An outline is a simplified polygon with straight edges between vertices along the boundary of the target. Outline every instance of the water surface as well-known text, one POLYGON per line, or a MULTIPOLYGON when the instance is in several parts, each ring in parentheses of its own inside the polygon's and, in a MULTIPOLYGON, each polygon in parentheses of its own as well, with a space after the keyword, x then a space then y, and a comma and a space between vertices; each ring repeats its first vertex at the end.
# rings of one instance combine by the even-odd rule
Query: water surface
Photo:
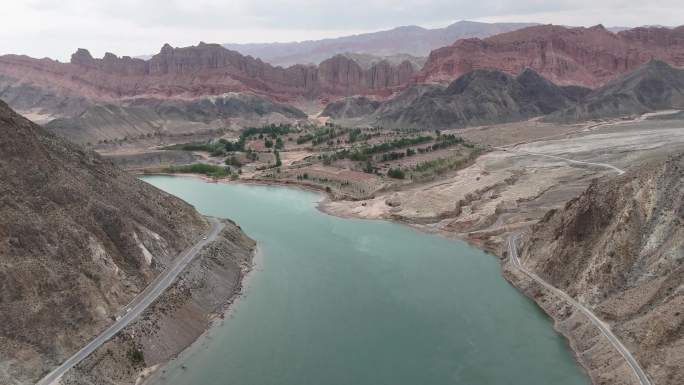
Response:
POLYGON ((432 384, 493 385, 586 385, 590 382, 576 364, 565 342, 552 328, 551 322, 533 303, 518 292, 503 279, 496 258, 464 243, 418 232, 408 227, 387 222, 343 219, 326 215, 316 210, 317 194, 290 188, 207 183, 195 178, 151 176, 144 180, 193 204, 204 214, 234 219, 257 242, 260 250, 256 271, 250 274, 244 297, 233 306, 229 316, 168 367, 158 383, 177 385, 211 385, 224 384, 247 385, 428 385, 432 384))

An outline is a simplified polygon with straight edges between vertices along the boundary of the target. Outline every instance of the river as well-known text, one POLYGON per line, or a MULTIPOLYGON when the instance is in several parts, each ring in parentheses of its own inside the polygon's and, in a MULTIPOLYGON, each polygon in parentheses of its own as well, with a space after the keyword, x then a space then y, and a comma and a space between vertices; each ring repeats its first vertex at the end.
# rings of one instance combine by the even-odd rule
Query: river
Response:
POLYGON ((258 241, 257 268, 248 276, 244 296, 233 305, 228 315, 208 331, 199 341, 166 367, 155 383, 177 385, 402 385, 458 384, 466 385, 588 385, 590 381, 575 361, 564 339, 553 330, 551 320, 530 300, 518 292, 503 279, 497 258, 465 243, 419 232, 409 227, 384 221, 345 219, 330 216, 315 209, 321 195, 297 189, 280 187, 208 183, 196 178, 163 176, 149 176, 142 179, 193 204, 203 214, 233 219, 251 237, 258 241))

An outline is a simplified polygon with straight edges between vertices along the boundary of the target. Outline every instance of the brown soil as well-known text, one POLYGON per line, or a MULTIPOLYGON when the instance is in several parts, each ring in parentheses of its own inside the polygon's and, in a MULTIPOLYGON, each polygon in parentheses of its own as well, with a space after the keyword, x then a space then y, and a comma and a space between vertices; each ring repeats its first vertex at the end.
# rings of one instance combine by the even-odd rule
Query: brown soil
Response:
POLYGON ((225 220, 226 227, 215 242, 205 247, 200 254, 184 271, 173 285, 149 308, 135 321, 98 349, 90 356, 66 374, 61 383, 65 385, 72 384, 103 384, 132 385, 148 376, 197 340, 210 326, 213 320, 219 318, 240 292, 243 278, 250 269, 256 243, 246 236, 236 224, 225 220))

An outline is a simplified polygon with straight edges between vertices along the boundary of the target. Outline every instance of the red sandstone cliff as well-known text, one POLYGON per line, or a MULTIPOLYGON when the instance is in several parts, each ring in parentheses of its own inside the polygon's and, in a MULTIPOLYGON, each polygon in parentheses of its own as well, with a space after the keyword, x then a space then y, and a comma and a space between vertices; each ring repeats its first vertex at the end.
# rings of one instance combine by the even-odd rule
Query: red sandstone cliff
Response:
POLYGON ((147 61, 128 57, 121 57, 108 53, 101 59, 94 59, 86 49, 80 49, 72 55, 70 63, 62 63, 47 59, 34 59, 26 56, 8 55, 0 57, 0 75, 26 82, 64 94, 81 96, 91 99, 114 99, 145 96, 162 97, 192 97, 222 94, 228 92, 248 91, 282 100, 363 94, 390 94, 392 89, 407 84, 414 74, 414 69, 408 61, 396 66, 381 62, 366 70, 350 59, 339 55, 324 61, 318 67, 299 65, 286 68, 272 66, 257 59, 226 49, 219 45, 201 43, 197 46, 178 48, 165 45, 158 54, 147 61))
POLYGON ((633 70, 652 59, 658 59, 678 67, 684 66, 684 26, 673 29, 652 27, 631 29, 615 34, 600 25, 589 28, 569 28, 552 25, 531 27, 482 39, 462 39, 449 46, 432 51, 422 71, 413 80, 417 82, 449 81, 475 69, 496 69, 516 75, 526 68, 531 68, 555 83, 563 85, 581 85, 591 87, 600 86, 622 74, 633 70))

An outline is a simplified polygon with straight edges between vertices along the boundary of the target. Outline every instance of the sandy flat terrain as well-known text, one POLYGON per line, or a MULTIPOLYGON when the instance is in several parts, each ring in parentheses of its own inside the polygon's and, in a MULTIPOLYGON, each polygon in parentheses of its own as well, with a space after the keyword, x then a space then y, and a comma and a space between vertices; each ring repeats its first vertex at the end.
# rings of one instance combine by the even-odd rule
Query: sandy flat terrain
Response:
POLYGON ((514 229, 536 221, 550 209, 560 207, 585 189, 593 179, 614 174, 614 170, 602 167, 578 164, 526 153, 531 152, 590 162, 607 163, 626 169, 647 160, 684 150, 684 121, 640 120, 629 122, 613 122, 609 124, 585 126, 562 126, 556 134, 552 125, 529 121, 530 127, 523 127, 520 123, 473 129, 464 134, 472 140, 487 134, 486 144, 510 144, 509 150, 494 150, 479 157, 472 165, 445 179, 381 194, 364 201, 330 201, 322 203, 322 209, 335 215, 399 220, 420 225, 428 229, 467 238, 491 250, 498 250, 505 234, 514 229), (518 128, 524 133, 509 134, 518 128))

